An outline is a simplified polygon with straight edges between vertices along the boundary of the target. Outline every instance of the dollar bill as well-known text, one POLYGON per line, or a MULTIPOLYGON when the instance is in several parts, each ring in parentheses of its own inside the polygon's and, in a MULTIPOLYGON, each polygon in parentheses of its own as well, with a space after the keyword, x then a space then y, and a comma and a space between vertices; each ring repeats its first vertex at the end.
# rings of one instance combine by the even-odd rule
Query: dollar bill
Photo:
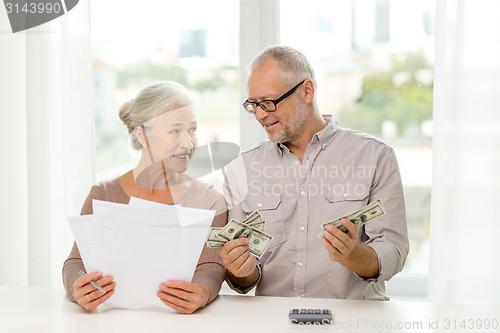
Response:
POLYGON ((259 259, 268 247, 272 240, 272 236, 264 232, 243 223, 237 220, 232 219, 216 236, 227 241, 239 238, 245 237, 249 239, 249 252, 259 259))
MULTIPOLYGON (((352 223, 357 225, 358 227, 384 214, 385 214, 382 202, 380 198, 378 200, 347 216, 345 218, 351 221, 352 223)), ((341 223, 340 218, 335 220, 328 222, 322 224, 322 229, 325 230, 326 225, 331 224, 335 226, 344 232, 347 232, 347 230, 341 223)), ((317 237, 322 237, 323 233, 322 231, 317 237)))
POLYGON ((248 225, 252 227, 261 231, 264 231, 265 225, 265 221, 263 220, 264 221, 260 221, 249 224, 248 225))
POLYGON ((212 248, 218 247, 222 247, 225 243, 226 241, 216 236, 223 228, 221 227, 211 227, 208 234, 206 242, 207 247, 212 248))
POLYGON ((251 226, 261 231, 264 231, 266 221, 261 216, 259 211, 254 211, 250 213, 241 221, 244 224, 251 226))
POLYGON ((260 223, 265 222, 259 212, 260 211, 254 211, 245 216, 241 222, 244 224, 248 224, 248 225, 260 223))
POLYGON ((234 219, 230 221, 229 226, 234 221, 232 226, 226 228, 218 227, 211 227, 208 234, 206 242, 206 246, 210 248, 218 248, 223 246, 229 240, 242 237, 248 237, 250 242, 249 247, 250 254, 251 253, 259 259, 269 245, 272 239, 271 235, 264 233, 265 225, 266 221, 262 217, 259 211, 253 211, 248 214, 240 221, 234 219), (224 238, 220 237, 219 235, 223 229, 225 229, 226 237, 224 238), (247 227, 243 229, 242 224, 247 227), (259 233, 254 233, 254 230, 258 231, 259 233))

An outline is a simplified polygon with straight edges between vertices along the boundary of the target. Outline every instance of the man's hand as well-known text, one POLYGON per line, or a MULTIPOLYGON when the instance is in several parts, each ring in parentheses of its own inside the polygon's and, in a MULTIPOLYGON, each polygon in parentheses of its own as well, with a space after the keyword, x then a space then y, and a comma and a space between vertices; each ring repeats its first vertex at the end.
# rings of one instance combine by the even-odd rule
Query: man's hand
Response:
POLYGON ((347 219, 343 218, 340 222, 347 229, 347 233, 345 233, 333 225, 327 225, 324 232, 321 240, 328 253, 331 260, 338 262, 355 273, 359 276, 365 278, 374 278, 379 276, 379 267, 377 254, 373 248, 358 241, 358 227, 352 223, 347 219))
POLYGON ((257 262, 254 256, 250 254, 248 247, 249 238, 239 238, 226 242, 220 251, 220 256, 231 280, 237 285, 244 288, 249 286, 256 282, 258 278, 257 262))
POLYGON ((329 254, 330 259, 333 261, 342 261, 348 259, 349 256, 358 242, 357 236, 358 232, 358 227, 345 218, 339 220, 346 229, 347 229, 347 233, 345 233, 335 226, 331 224, 326 225, 325 230, 323 234, 322 242, 329 254))

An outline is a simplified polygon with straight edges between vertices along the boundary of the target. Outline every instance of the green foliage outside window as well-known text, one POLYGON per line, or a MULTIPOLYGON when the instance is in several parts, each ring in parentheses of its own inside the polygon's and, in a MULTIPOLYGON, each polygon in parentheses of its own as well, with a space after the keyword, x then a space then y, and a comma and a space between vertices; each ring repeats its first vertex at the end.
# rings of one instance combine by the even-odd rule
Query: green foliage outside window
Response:
POLYGON ((355 104, 341 111, 337 117, 341 125, 376 135, 381 135, 382 124, 386 121, 393 121, 397 126, 397 136, 415 136, 414 128, 419 128, 423 121, 432 119, 433 88, 431 67, 420 54, 409 54, 401 59, 395 59, 392 71, 364 76, 362 94, 355 104))

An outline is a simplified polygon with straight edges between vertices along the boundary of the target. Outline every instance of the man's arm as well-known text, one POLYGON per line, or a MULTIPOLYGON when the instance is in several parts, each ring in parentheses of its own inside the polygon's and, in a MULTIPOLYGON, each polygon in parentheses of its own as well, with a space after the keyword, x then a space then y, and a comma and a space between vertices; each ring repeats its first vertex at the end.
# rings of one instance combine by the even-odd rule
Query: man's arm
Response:
MULTIPOLYGON (((226 271, 228 285, 234 290, 240 293, 245 293, 259 281, 260 276, 260 272, 257 261, 253 255, 251 255, 248 249, 248 238, 239 238, 226 242, 219 253, 226 271)), ((245 214, 240 205, 248 193, 248 186, 243 157, 240 153, 226 168, 224 173, 225 181, 223 185, 223 191, 228 207, 228 220, 244 218, 245 214)))
POLYGON ((391 148, 385 150, 378 158, 377 166, 371 186, 370 195, 371 200, 382 199, 386 213, 375 221, 365 224, 361 240, 357 240, 358 228, 346 219, 342 219, 342 223, 348 230, 347 235, 333 226, 328 226, 322 241, 331 259, 337 261, 363 278, 380 278, 388 280, 402 269, 409 249, 404 198, 400 174, 395 154, 391 148))

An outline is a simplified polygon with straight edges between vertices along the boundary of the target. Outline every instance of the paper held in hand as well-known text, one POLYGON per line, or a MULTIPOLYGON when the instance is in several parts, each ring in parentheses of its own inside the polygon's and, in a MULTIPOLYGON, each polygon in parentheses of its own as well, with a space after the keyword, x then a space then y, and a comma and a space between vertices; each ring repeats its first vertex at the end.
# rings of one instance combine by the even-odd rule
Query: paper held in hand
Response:
MULTIPOLYGON (((358 227, 384 214, 385 214, 382 202, 380 198, 378 200, 345 217, 347 219, 358 226, 358 227)), ((326 225, 331 224, 335 226, 344 232, 347 232, 347 230, 341 223, 340 218, 335 220, 321 224, 322 230, 325 230, 326 225)), ((323 231, 318 234, 319 239, 323 236, 323 231)))
POLYGON ((162 302, 156 294, 161 283, 168 280, 176 280, 191 281, 204 245, 204 241, 216 212, 211 210, 183 207, 179 205, 167 205, 132 197, 128 204, 92 200, 93 214, 70 217, 68 219, 87 272, 99 271, 106 275, 112 275, 117 286, 112 297, 105 302, 106 306, 129 309, 137 309, 158 306, 174 313, 174 310, 162 302))
POLYGON ((206 243, 207 247, 211 248, 218 247, 222 247, 226 242, 230 240, 244 237, 249 238, 249 252, 259 259, 266 250, 271 242, 273 237, 263 231, 265 226, 265 222, 258 211, 254 211, 246 216, 241 222, 233 218, 225 227, 211 227, 209 231, 206 243))

